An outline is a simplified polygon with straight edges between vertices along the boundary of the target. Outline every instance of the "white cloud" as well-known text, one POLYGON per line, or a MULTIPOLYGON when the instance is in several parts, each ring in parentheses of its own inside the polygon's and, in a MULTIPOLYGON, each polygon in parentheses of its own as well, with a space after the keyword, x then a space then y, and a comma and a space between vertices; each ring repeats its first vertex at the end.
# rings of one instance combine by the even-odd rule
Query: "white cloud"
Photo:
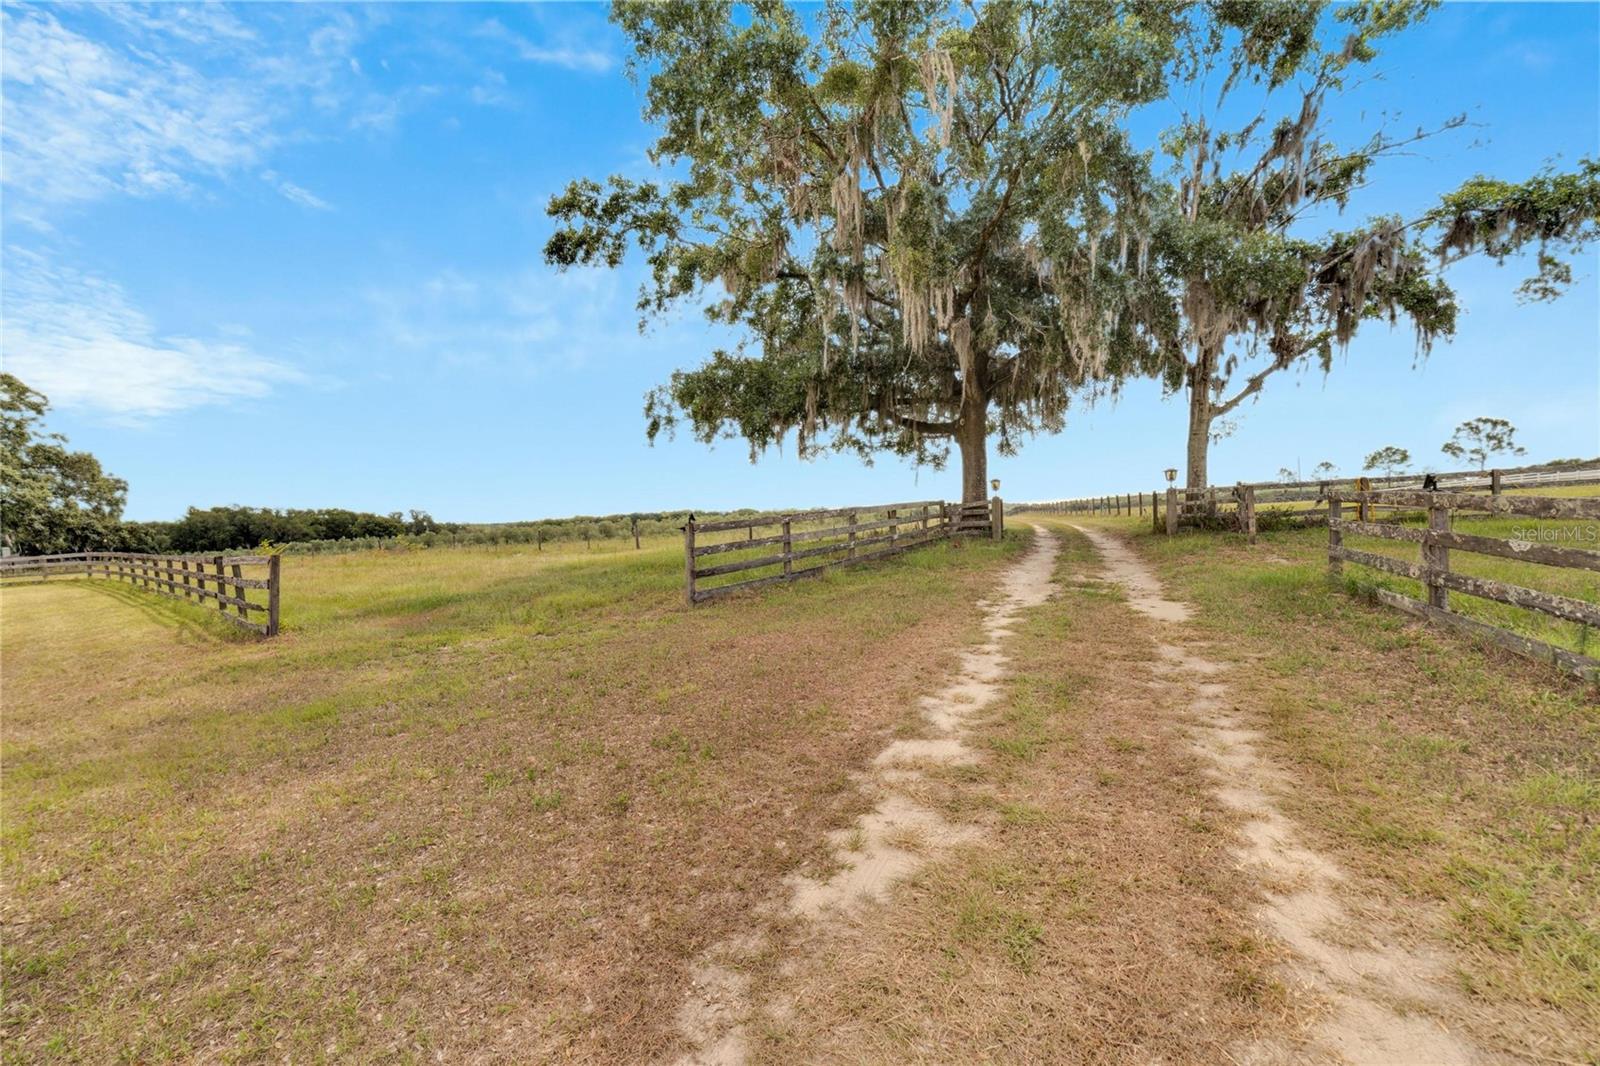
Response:
POLYGON ((49 204, 95 199, 117 190, 138 196, 187 190, 187 173, 220 173, 251 163, 274 143, 268 116, 254 96, 237 85, 214 83, 181 62, 147 52, 137 59, 67 30, 49 12, 3 10, 4 48, 0 61, 6 87, 3 113, 4 181, 14 195, 49 204))
POLYGON ((473 103, 483 106, 511 106, 515 101, 507 90, 507 79, 502 73, 491 68, 485 70, 478 83, 470 90, 469 97, 473 103))
POLYGON ((312 192, 282 177, 272 170, 262 172, 262 179, 275 189, 288 200, 309 208, 325 211, 332 210, 332 205, 312 192))
POLYGON ((92 410, 125 422, 140 422, 192 408, 267 395, 275 384, 305 381, 304 375, 292 367, 261 356, 237 341, 162 335, 115 283, 73 270, 53 267, 36 253, 16 247, 5 248, 6 285, 0 339, 4 368, 44 394, 58 407, 92 410))
POLYGON ((609 50, 573 39, 564 39, 550 43, 536 43, 510 29, 495 18, 484 21, 479 30, 481 36, 502 41, 511 46, 520 59, 529 62, 560 66, 567 69, 603 74, 616 66, 616 60, 609 50))
MULTIPOLYGON (((0 106, 0 143, 9 217, 44 227, 55 208, 114 196, 192 195, 202 184, 262 165, 283 146, 310 135, 306 124, 321 116, 335 120, 370 101, 353 54, 364 25, 346 11, 290 8, 274 25, 280 35, 269 47, 228 9, 208 4, 193 8, 118 5, 54 10, 9 5, 1 9, 3 102, 0 106), (78 20, 102 19, 95 33, 66 18, 69 9, 78 20)), ((273 187, 294 202, 323 210, 326 201, 293 182, 278 178, 273 187)))
POLYGON ((707 324, 689 307, 681 317, 661 322, 647 335, 640 335, 633 291, 638 277, 603 269, 558 271, 533 266, 518 272, 470 275, 449 269, 417 284, 368 289, 365 295, 369 320, 377 332, 374 344, 396 356, 409 356, 427 366, 468 367, 485 371, 528 373, 604 365, 658 346, 672 336, 694 350, 706 349, 707 324))

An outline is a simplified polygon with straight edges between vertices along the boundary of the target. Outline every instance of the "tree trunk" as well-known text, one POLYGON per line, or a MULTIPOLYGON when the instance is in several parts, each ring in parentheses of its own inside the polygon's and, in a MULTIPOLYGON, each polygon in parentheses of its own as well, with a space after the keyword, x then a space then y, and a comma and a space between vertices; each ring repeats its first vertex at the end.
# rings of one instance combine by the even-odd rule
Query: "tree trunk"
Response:
POLYGON ((1191 391, 1188 430, 1185 487, 1192 492, 1200 492, 1206 488, 1208 475, 1208 454, 1211 419, 1210 404, 1207 397, 1191 391))
POLYGON ((989 494, 987 467, 987 396, 964 397, 956 437, 960 450, 962 465, 962 503, 985 502, 989 494))
POLYGON ((1189 370, 1189 419, 1187 445, 1185 489, 1192 493, 1203 493, 1207 486, 1210 430, 1215 414, 1210 385, 1216 355, 1203 349, 1198 354, 1196 364, 1189 370))

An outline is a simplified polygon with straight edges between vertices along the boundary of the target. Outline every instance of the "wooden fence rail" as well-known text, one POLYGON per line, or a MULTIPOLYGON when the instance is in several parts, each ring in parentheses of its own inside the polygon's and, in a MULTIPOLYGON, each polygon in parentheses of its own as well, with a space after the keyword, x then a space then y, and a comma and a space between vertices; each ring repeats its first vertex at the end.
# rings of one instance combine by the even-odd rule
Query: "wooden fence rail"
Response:
MULTIPOLYGON (((1175 488, 1147 493, 1125 493, 1051 501, 1025 502, 1012 505, 1013 513, 1028 512, 1114 516, 1144 516, 1148 505, 1155 530, 1201 526, 1232 525, 1251 535, 1242 505, 1249 489, 1253 509, 1268 509, 1276 516, 1320 525, 1328 513, 1326 502, 1330 493, 1388 490, 1423 490, 1423 475, 1399 475, 1387 477, 1329 479, 1316 481, 1242 483, 1232 486, 1209 486, 1202 490, 1175 488), (1177 508, 1177 524, 1164 520, 1169 501, 1177 508)), ((1600 485, 1600 459, 1576 463, 1487 470, 1452 471, 1432 475, 1443 491, 1486 490, 1494 494, 1513 489, 1600 485)), ((1364 503, 1364 518, 1372 518, 1372 510, 1386 504, 1364 503)))
POLYGON ((131 585, 174 598, 199 603, 214 602, 223 619, 269 638, 279 633, 281 555, 161 555, 141 553, 83 552, 43 556, 14 556, 0 559, 0 583, 19 583, 69 577, 126 581, 131 585), (248 589, 265 591, 264 604, 248 598, 248 589), (265 568, 265 576, 244 577, 244 568, 265 568), (252 620, 251 614, 266 615, 263 621, 252 620))
POLYGON ((1330 575, 1339 575, 1346 561, 1423 583, 1426 599, 1421 601, 1386 589, 1374 590, 1380 602, 1468 633, 1524 655, 1546 661, 1589 681, 1600 681, 1600 661, 1462 615, 1449 607, 1451 591, 1590 626, 1600 626, 1600 604, 1453 571, 1449 560, 1454 550, 1562 568, 1600 571, 1600 551, 1459 533, 1452 529, 1452 515, 1459 511, 1553 519, 1600 519, 1600 497, 1566 498, 1394 490, 1330 493, 1328 564, 1330 575), (1345 502, 1427 510, 1427 528, 1342 518, 1345 502), (1347 547, 1342 541, 1345 533, 1418 544, 1418 563, 1347 547))
POLYGON ((696 523, 691 515, 684 528, 686 599, 692 605, 737 591, 817 575, 832 567, 878 559, 952 536, 962 518, 958 509, 939 500, 806 511, 696 523), (703 581, 735 574, 751 574, 741 579, 705 588, 703 581))

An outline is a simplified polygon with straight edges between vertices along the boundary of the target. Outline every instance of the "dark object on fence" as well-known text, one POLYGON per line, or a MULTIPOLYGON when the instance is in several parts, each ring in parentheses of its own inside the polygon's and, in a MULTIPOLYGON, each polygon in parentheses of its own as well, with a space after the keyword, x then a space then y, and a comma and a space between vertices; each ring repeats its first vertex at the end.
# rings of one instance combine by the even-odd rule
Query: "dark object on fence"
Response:
MULTIPOLYGON (((691 605, 741 590, 818 575, 831 568, 885 557, 956 534, 965 508, 936 501, 920 501, 909 503, 865 506, 770 515, 696 523, 691 513, 684 527, 686 598, 691 605), (701 587, 702 580, 730 574, 780 569, 776 572, 709 588, 701 587), (717 555, 733 560, 702 567, 700 560, 717 555), (777 547, 777 554, 747 555, 754 549, 777 547), (707 544, 706 535, 733 534, 727 539, 707 544), (756 535, 757 528, 776 531, 756 535), (827 524, 843 518, 844 524, 827 524)), ((976 504, 985 512, 981 532, 992 535, 991 507, 1000 503, 997 496, 993 502, 976 504)))
POLYGON ((1555 567, 1600 571, 1600 552, 1459 533, 1451 529, 1451 513, 1458 510, 1557 519, 1600 519, 1600 498, 1563 498, 1391 490, 1372 493, 1330 493, 1328 564, 1330 576, 1340 574, 1346 561, 1422 582, 1426 590, 1425 602, 1384 589, 1373 590, 1378 601, 1431 621, 1444 624, 1523 655, 1545 661, 1589 681, 1600 681, 1600 661, 1460 615, 1449 608, 1450 590, 1590 626, 1600 626, 1599 604, 1451 571, 1450 551, 1457 550, 1555 567), (1342 519, 1342 503, 1348 502, 1428 509, 1428 528, 1342 519), (1343 533, 1418 543, 1421 555, 1418 563, 1344 547, 1343 533))
POLYGON ((1439 491, 1439 485, 1437 475, 1430 473, 1424 476, 1422 487, 1423 491, 1434 492, 1439 491))
POLYGON ((122 580, 172 598, 200 602, 214 600, 224 619, 269 638, 279 633, 281 556, 214 555, 210 556, 161 555, 138 553, 84 552, 42 556, 16 556, 0 559, 0 580, 17 583, 72 577, 122 580), (244 567, 266 567, 266 577, 243 577, 244 567), (266 604, 248 600, 247 589, 266 592, 266 604), (250 612, 266 613, 265 622, 251 621, 250 612))

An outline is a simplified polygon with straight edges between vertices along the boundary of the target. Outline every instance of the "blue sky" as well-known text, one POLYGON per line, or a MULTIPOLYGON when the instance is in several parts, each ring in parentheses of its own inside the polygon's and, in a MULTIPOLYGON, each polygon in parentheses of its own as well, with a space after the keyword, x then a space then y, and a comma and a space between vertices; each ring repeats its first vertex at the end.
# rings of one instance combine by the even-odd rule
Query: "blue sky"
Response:
MULTIPOLYGON (((836 455, 810 462, 771 452, 752 467, 743 443, 645 442, 641 410, 644 391, 724 342, 691 310, 638 334, 635 271, 557 273, 541 265, 546 199, 572 177, 644 172, 651 131, 639 121, 640 91, 622 74, 623 44, 598 5, 84 6, 4 4, 4 366, 52 397, 52 425, 130 482, 128 518, 176 517, 189 505, 339 506, 384 511, 421 506, 441 518, 482 521, 635 510, 801 505, 959 495, 959 475, 836 455)), ((1512 292, 1526 264, 1461 263, 1449 274, 1465 308, 1458 337, 1418 364, 1408 331, 1369 326, 1326 379, 1319 371, 1274 380, 1212 454, 1213 481, 1254 480, 1326 459, 1353 473, 1368 450, 1396 443, 1431 464, 1455 423, 1480 414, 1511 418, 1534 459, 1600 454, 1600 264, 1590 248, 1575 289, 1554 305, 1518 306, 1512 292)), ((1475 172, 1522 178, 1546 164, 1600 152, 1600 6, 1448 4, 1379 61, 1383 77, 1331 105, 1349 131, 1385 111, 1399 129, 1466 112, 1474 125, 1387 165, 1352 213, 1415 210, 1475 172)), ((1156 487, 1162 467, 1181 464, 1185 406, 1150 383, 1131 383, 1118 401, 1075 413, 1064 435, 1030 441, 1016 458, 990 457, 1008 498, 1036 499, 1156 487)))

